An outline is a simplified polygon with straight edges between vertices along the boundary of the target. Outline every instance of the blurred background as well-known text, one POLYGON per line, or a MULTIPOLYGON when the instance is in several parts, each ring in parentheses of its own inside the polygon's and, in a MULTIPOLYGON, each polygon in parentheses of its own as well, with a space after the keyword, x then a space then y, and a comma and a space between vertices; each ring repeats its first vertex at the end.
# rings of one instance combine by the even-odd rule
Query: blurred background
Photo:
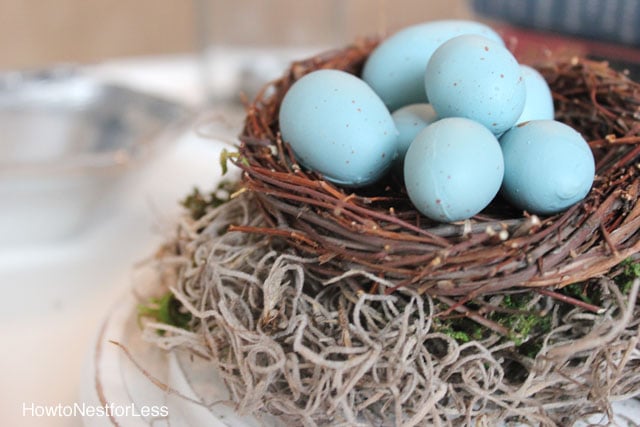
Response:
POLYGON ((304 47, 309 53, 325 47, 340 46, 361 36, 386 35, 404 26, 424 21, 447 18, 479 19, 501 27, 510 38, 535 44, 538 53, 550 47, 558 49, 559 42, 551 37, 561 35, 570 37, 560 42, 562 48, 581 54, 585 52, 631 63, 640 62, 640 56, 635 49, 640 43, 640 0, 452 0, 428 2, 417 0, 164 0, 0 0, 0 71, 40 68, 62 63, 95 64, 116 59, 153 57, 171 55, 195 55, 201 60, 204 89, 217 91, 218 98, 228 99, 239 84, 248 84, 248 92, 255 91, 257 71, 265 79, 276 75, 288 60, 306 54, 297 48, 304 47), (263 49, 275 47, 289 51, 271 52, 265 57, 263 49), (525 31, 538 30, 532 35, 525 31))
POLYGON ((277 31, 273 35, 273 41, 282 40, 288 18, 301 20, 313 16, 321 20, 328 15, 334 23, 334 28, 322 28, 311 25, 311 34, 302 35, 307 39, 319 36, 324 37, 334 31, 345 31, 337 27, 344 25, 350 35, 362 35, 377 31, 388 25, 400 25, 421 20, 448 17, 471 17, 470 6, 467 0, 432 1, 406 0, 397 1, 367 0, 281 1, 277 0, 140 0, 0 0, 0 69, 36 67, 59 62, 94 62, 116 57, 197 52, 202 47, 201 26, 211 24, 211 36, 223 37, 225 29, 233 32, 244 31, 246 41, 264 24, 277 31), (259 19, 266 19, 271 22, 260 24, 254 23, 259 19), (212 16, 203 15, 206 9, 212 16))
POLYGON ((196 49, 194 4, 190 1, 176 0, 137 0, 132 2, 123 0, 0 0, 0 68, 5 69, 41 67, 52 63, 69 62, 80 62, 85 63, 126 56, 164 54, 183 52, 192 52, 196 49))

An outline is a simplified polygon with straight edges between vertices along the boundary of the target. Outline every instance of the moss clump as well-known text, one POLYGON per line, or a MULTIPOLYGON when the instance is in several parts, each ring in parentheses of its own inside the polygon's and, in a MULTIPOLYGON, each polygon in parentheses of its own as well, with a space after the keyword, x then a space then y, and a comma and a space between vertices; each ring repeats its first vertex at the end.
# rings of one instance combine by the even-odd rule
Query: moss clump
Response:
MULTIPOLYGON (((487 318, 507 329, 510 333, 504 338, 513 342, 520 353, 532 357, 538 352, 542 344, 541 337, 551 329, 551 318, 545 314, 527 307, 534 295, 531 291, 513 295, 504 295, 498 305, 493 307, 493 311, 487 313, 487 318)), ((494 332, 466 316, 452 315, 434 319, 434 330, 454 338, 457 342, 462 344, 475 340, 481 340, 489 336, 494 332)), ((477 304, 471 302, 465 306, 475 311, 480 308, 477 304)))
POLYGON ((626 258, 620 265, 622 272, 613 279, 619 287, 622 293, 626 295, 628 294, 632 286, 633 280, 640 277, 640 262, 634 260, 630 258, 626 258))
POLYGON ((171 292, 167 292, 162 296, 158 298, 151 298, 147 304, 138 306, 138 319, 145 317, 150 318, 158 322, 169 325, 185 329, 188 327, 192 317, 191 313, 185 311, 182 305, 171 292))
POLYGON ((450 324, 440 324, 436 329, 437 331, 447 335, 451 337, 460 343, 466 343, 472 340, 477 340, 482 338, 483 334, 483 330, 479 326, 472 330, 457 329, 461 326, 460 325, 450 324))
POLYGON ((227 202, 231 196, 232 193, 237 190, 237 183, 228 181, 222 181, 215 190, 207 194, 203 194, 200 190, 196 188, 184 199, 179 203, 188 210, 192 219, 198 220, 204 216, 210 209, 215 208, 227 202))
POLYGON ((475 340, 480 340, 492 331, 466 317, 452 316, 442 318, 436 317, 434 320, 434 329, 435 331, 449 336, 454 339, 459 343, 463 344, 475 340))
POLYGON ((515 343, 516 347, 520 347, 527 343, 526 347, 519 348, 520 352, 528 356, 534 356, 540 348, 542 343, 539 338, 550 331, 551 327, 551 318, 545 313, 526 308, 533 296, 532 292, 520 293, 522 294, 505 295, 502 300, 498 310, 491 313, 490 318, 510 331, 509 339, 515 343))

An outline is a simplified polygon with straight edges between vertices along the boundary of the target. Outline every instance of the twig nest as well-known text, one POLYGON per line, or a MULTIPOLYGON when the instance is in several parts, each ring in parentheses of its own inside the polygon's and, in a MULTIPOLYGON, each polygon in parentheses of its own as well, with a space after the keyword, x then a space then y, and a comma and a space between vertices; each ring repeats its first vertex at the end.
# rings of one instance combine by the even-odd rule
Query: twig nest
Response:
MULTIPOLYGON (((332 69, 360 76, 364 62, 379 44, 376 40, 362 40, 352 46, 293 64, 288 73, 265 89, 249 108, 240 148, 244 187, 257 198, 268 227, 246 231, 281 236, 302 256, 315 256, 320 262, 307 268, 327 280, 355 268, 383 277, 398 288, 407 287, 433 295, 474 295, 518 287, 561 286, 601 275, 640 250, 638 192, 640 183, 636 166, 640 152, 639 85, 602 63, 573 58, 556 60, 535 66, 550 87, 555 103, 556 119, 575 129, 588 142, 595 159, 595 180, 586 197, 562 213, 539 215, 540 223, 531 226, 529 206, 514 207, 499 196, 482 212, 468 220, 444 224, 430 219, 419 212, 411 202, 403 182, 390 174, 374 185, 357 189, 341 186, 302 166, 281 132, 279 118, 281 102, 292 85, 304 76, 317 70, 332 69), (508 237, 495 239, 496 232, 508 237)), ((306 118, 300 118, 299 126, 304 127, 306 118)))

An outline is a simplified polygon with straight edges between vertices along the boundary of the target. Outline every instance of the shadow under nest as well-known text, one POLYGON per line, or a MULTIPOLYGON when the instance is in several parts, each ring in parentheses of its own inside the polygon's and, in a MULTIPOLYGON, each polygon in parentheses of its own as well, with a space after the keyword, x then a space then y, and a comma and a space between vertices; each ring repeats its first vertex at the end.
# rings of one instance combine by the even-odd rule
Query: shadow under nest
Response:
POLYGON ((432 223, 413 210, 401 184, 391 176, 383 184, 355 191, 342 189, 299 167, 289 147, 279 138, 277 116, 282 96, 295 80, 317 68, 336 68, 357 74, 377 42, 364 40, 344 49, 295 63, 286 75, 267 87, 249 107, 236 164, 243 171, 236 196, 218 206, 217 199, 202 197, 199 214, 184 219, 158 259, 164 282, 191 319, 187 328, 166 328, 153 322, 147 324, 146 337, 164 348, 182 348, 199 355, 219 371, 230 394, 228 403, 240 413, 270 414, 291 425, 494 425, 499 422, 518 422, 534 425, 566 425, 595 413, 611 415, 611 402, 640 395, 640 310, 635 306, 640 285, 640 265, 635 262, 640 246, 639 224, 640 86, 603 63, 574 58, 553 60, 536 66, 552 88, 557 118, 581 132, 595 153, 597 177, 587 198, 563 213, 541 218, 515 210, 498 199, 473 219, 455 224, 432 223))

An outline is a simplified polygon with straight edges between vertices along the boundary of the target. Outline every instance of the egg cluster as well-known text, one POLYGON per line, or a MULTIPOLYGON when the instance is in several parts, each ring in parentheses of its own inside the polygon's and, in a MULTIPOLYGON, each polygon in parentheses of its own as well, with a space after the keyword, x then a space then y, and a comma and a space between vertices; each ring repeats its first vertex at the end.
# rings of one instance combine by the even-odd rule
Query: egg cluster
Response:
POLYGON ((455 20, 430 22, 406 28, 381 43, 371 54, 364 65, 361 78, 338 70, 317 70, 299 79, 287 92, 280 107, 279 121, 282 138, 290 144, 300 164, 321 174, 328 180, 344 186, 358 187, 372 184, 391 170, 402 175, 410 199, 419 211, 433 220, 448 222, 469 218, 483 210, 499 193, 515 206, 533 213, 546 214, 560 212, 585 197, 592 185, 595 169, 593 155, 582 136, 570 127, 555 121, 551 91, 542 76, 532 68, 518 63, 495 31, 481 23, 455 20))

